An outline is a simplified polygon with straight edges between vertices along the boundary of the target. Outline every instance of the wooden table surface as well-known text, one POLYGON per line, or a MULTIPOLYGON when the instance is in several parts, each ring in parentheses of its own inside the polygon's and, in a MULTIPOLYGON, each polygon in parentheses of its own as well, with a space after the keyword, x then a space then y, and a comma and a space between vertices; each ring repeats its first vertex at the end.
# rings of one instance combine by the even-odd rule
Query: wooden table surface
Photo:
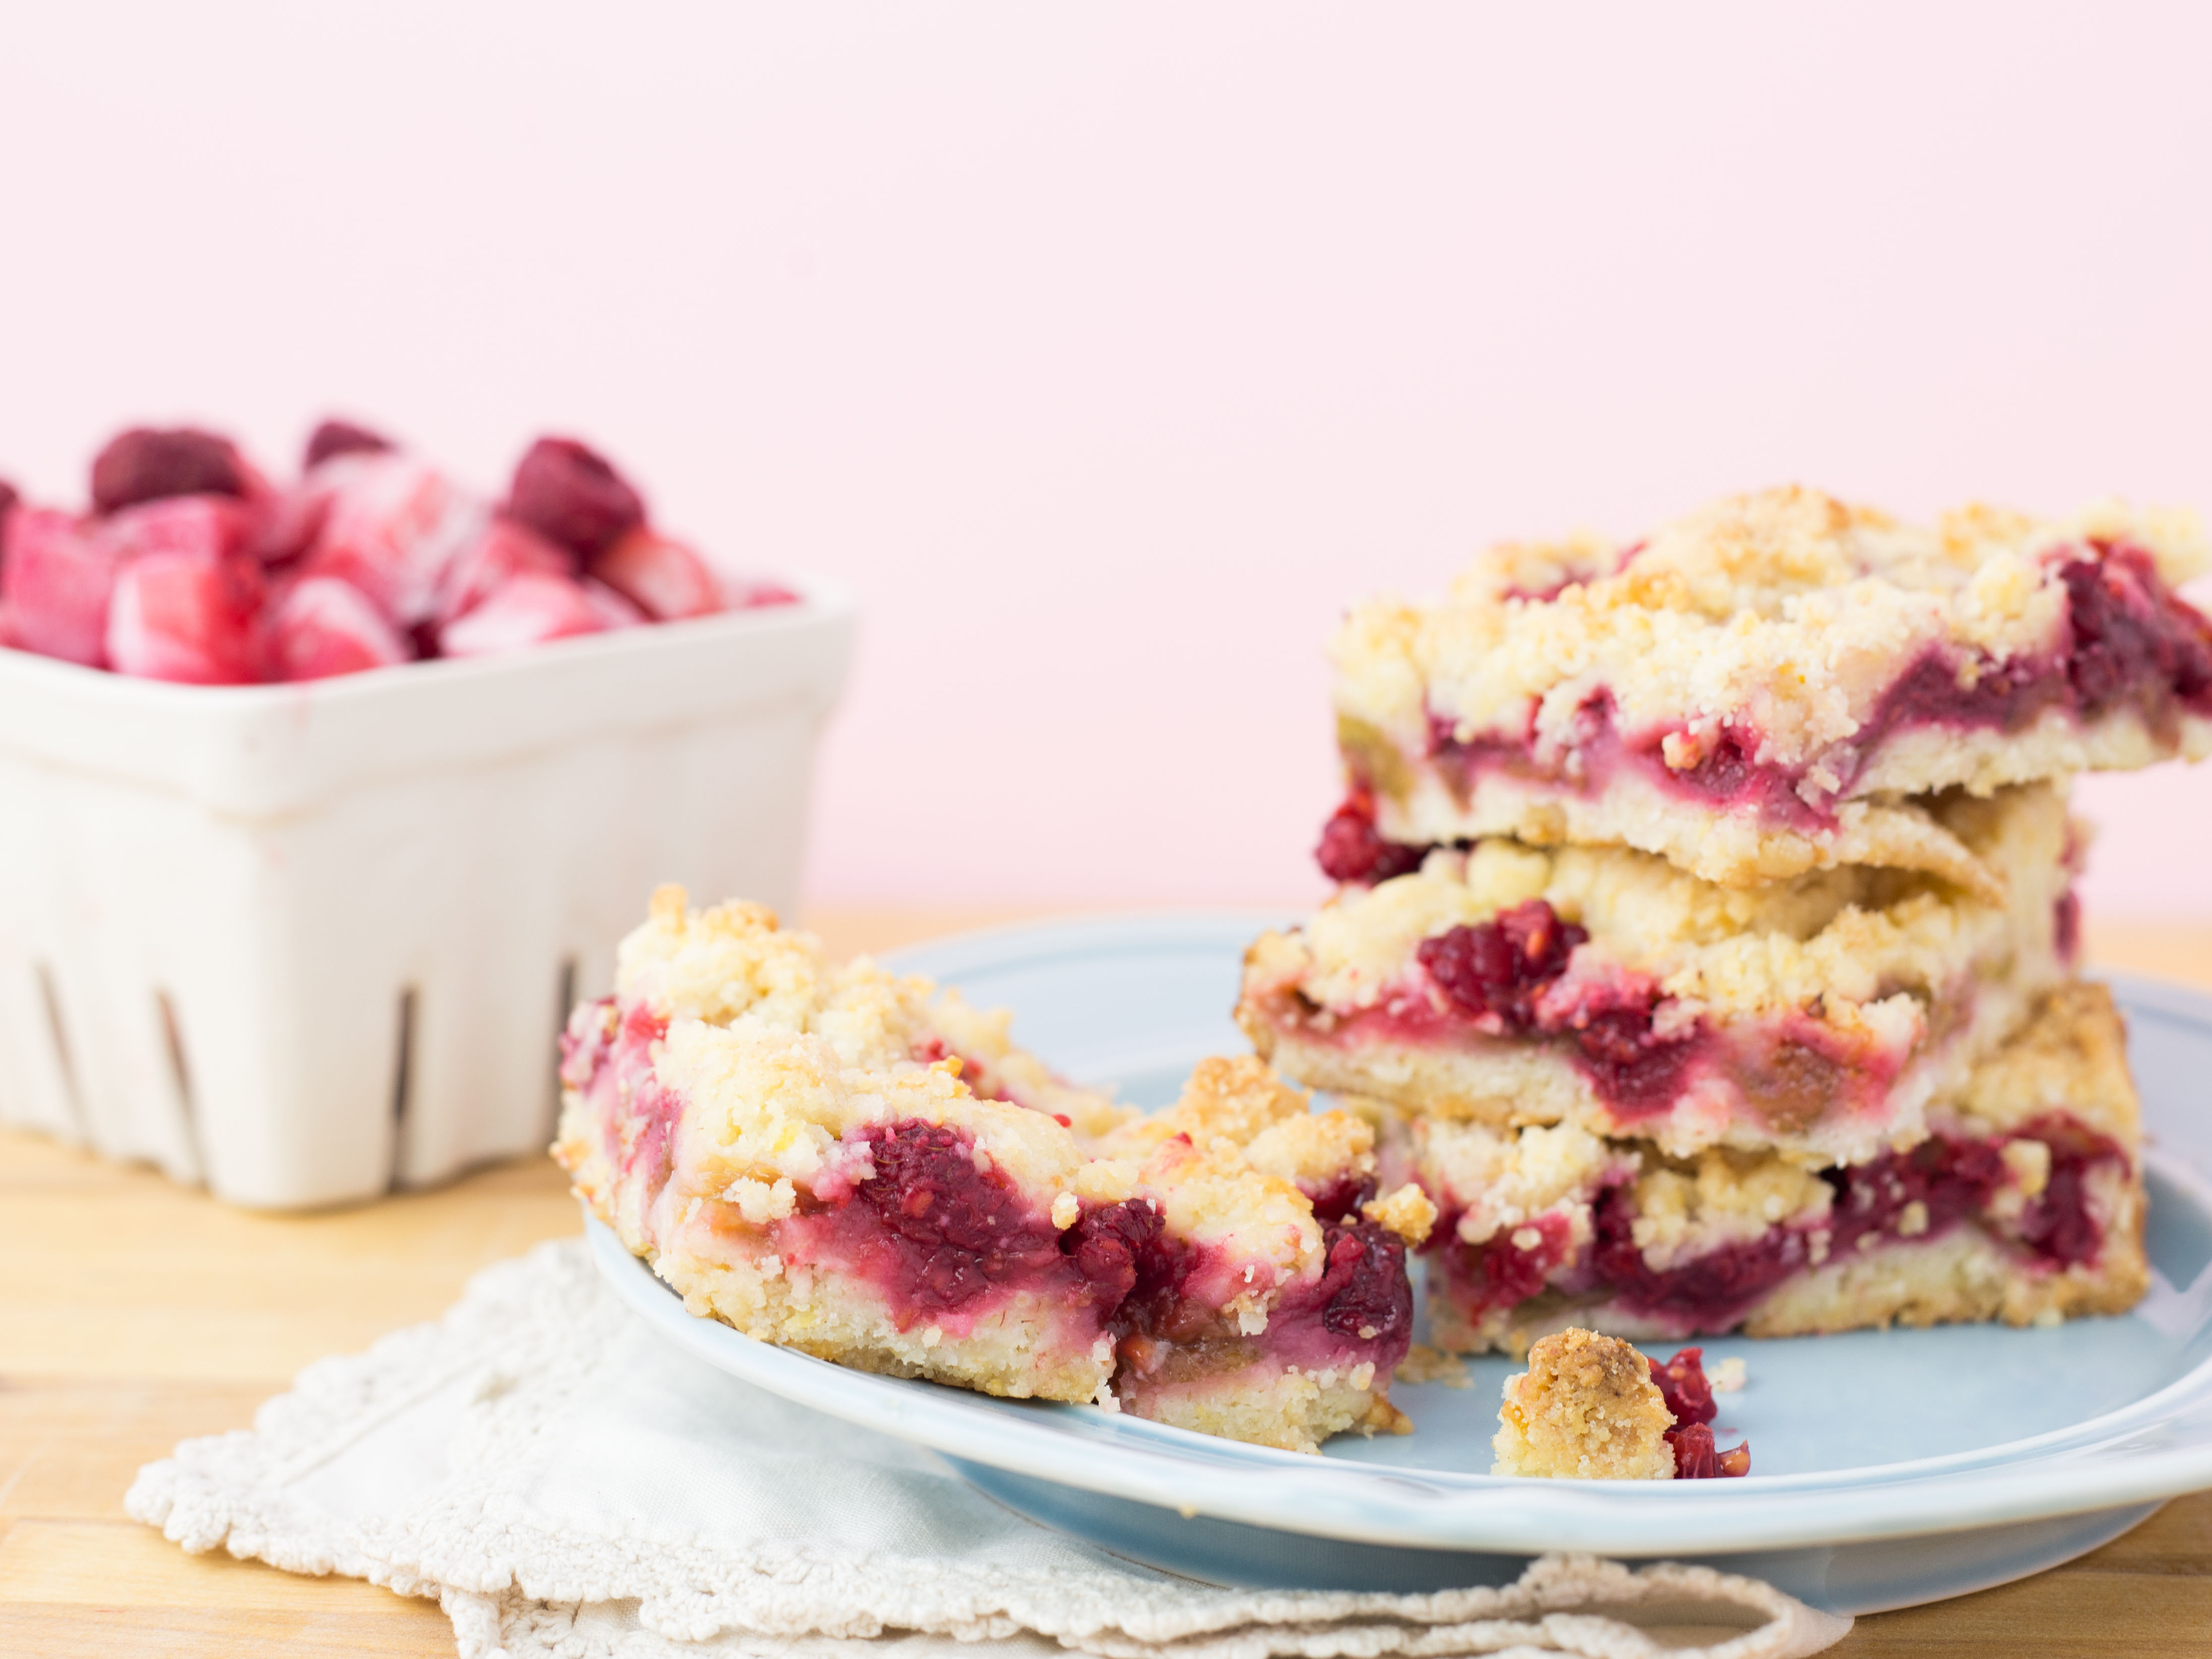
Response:
MULTIPOLYGON (((53 1656, 450 1656, 453 1638, 437 1607, 349 1580, 305 1578, 219 1555, 191 1557, 125 1516, 120 1500, 137 1468, 185 1437, 248 1425, 254 1407, 314 1358, 361 1349, 389 1328, 435 1316, 477 1268, 577 1229, 576 1210, 550 1162, 532 1158, 482 1171, 442 1189, 337 1212, 282 1217, 234 1211, 143 1170, 117 1168, 26 1134, 0 1131, 0 1654, 53 1656)), ((1864 1619, 1835 1655, 2202 1655, 2212 1650, 2212 1492, 2178 1500, 2134 1532, 2078 1562, 2025 1582, 1943 1604, 1864 1619)), ((2109 928, 2090 934, 2096 961, 2212 984, 2212 929, 2109 928)), ((881 950, 1005 913, 824 913, 813 921, 835 951, 881 950)))

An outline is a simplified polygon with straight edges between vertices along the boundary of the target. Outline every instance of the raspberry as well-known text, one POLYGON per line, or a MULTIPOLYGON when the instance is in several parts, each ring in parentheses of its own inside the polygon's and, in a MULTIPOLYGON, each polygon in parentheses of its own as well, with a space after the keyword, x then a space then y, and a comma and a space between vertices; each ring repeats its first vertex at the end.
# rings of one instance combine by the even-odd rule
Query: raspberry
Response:
POLYGON ((1547 901, 1531 898, 1483 924, 1456 927, 1422 942, 1416 957, 1449 1000, 1468 1015, 1493 1017, 1505 1033, 1521 1035, 1537 1028, 1536 1002, 1543 988, 1564 972, 1573 950, 1589 938, 1585 929, 1560 921, 1547 901))
POLYGON ((591 563, 591 574, 626 597, 653 621, 668 621, 710 614, 722 611, 725 603, 714 572, 695 550, 641 526, 629 532, 591 563))
POLYGON ((343 454, 389 452, 396 447, 388 440, 371 430, 343 420, 325 419, 316 427, 307 442, 302 465, 304 470, 311 470, 326 459, 343 454))
POLYGON ((1323 1289, 1330 1293, 1321 1321, 1326 1329, 1337 1335, 1362 1341, 1397 1342, 1409 1338, 1413 1319, 1411 1289, 1405 1269, 1405 1243, 1397 1235, 1370 1221, 1328 1227, 1323 1289))
POLYGON ((2152 700, 2168 694, 2192 705, 2201 705, 2212 690, 2212 625, 2190 607, 2167 598, 2149 556, 2136 548, 2108 549, 2102 561, 2076 560, 2059 572, 2068 592, 2071 646, 2066 663, 2067 676, 2084 714, 2094 720, 2130 697, 2152 700))
POLYGON ((2066 1266, 2094 1261, 2101 1246, 2105 1231, 2093 1207, 2088 1183, 2096 1166, 2108 1162, 2125 1170, 2128 1156, 2117 1142, 2092 1130, 2063 1112, 2041 1115, 2021 1127, 2021 1134, 2042 1140, 2051 1150, 2050 1169, 2044 1191, 2027 1206, 2015 1224, 2019 1239, 2046 1260, 2066 1266))
POLYGON ((113 438, 96 456, 91 471, 91 493, 94 511, 106 514, 137 503, 179 495, 210 495, 244 497, 251 493, 251 474, 229 440, 193 428, 131 428, 113 438))
POLYGON ((508 578, 465 615, 436 630, 436 643, 441 655, 466 657, 499 654, 563 637, 603 631, 607 624, 582 583, 567 577, 526 572, 508 578))
POLYGON ((879 1257, 890 1269, 899 1310, 933 1314, 960 1309, 1007 1278, 1027 1277, 1059 1261, 1062 1239, 1047 1220, 1024 1213, 1019 1191, 1003 1172, 979 1160, 971 1138, 952 1127, 910 1120, 865 1130, 874 1173, 857 1187, 854 1210, 872 1212, 879 1226, 879 1257))
POLYGON ((1150 1201, 1133 1199, 1085 1210, 1074 1224, 1060 1235, 1058 1249, 1073 1260, 1076 1268, 1103 1304, 1118 1309, 1145 1278, 1154 1277, 1164 1222, 1159 1210, 1150 1201))
POLYGON ((1338 883, 1371 885, 1419 870, 1427 848, 1384 840, 1376 827, 1371 799, 1364 790, 1354 790, 1327 823, 1315 854, 1324 873, 1338 883))
POLYGON ((1315 1186, 1307 1192, 1316 1220, 1325 1224, 1358 1219, 1360 1207, 1375 1196, 1377 1184, 1375 1176, 1346 1170, 1315 1186))
POLYGON ((625 534, 646 523, 646 507, 637 493, 602 457, 576 441, 547 436, 534 442, 514 469, 507 508, 511 515, 588 562, 607 551, 625 534))
POLYGON ((1741 1477, 1750 1473, 1750 1449, 1747 1441, 1727 1452, 1718 1452, 1711 1430, 1701 1424, 1667 1431, 1665 1437, 1675 1454, 1675 1478, 1679 1480, 1741 1477))
POLYGON ((203 684, 241 684, 256 679, 255 628, 264 593, 258 565, 247 558, 202 550, 154 550, 128 561, 118 572, 107 618, 106 646, 109 664, 118 672, 148 678, 203 684))
POLYGON ((374 603, 350 584, 331 577, 310 577, 294 584, 271 610, 268 625, 267 654, 271 678, 287 681, 302 681, 347 674, 407 661, 411 657, 406 645, 374 603))
POLYGON ((1711 1423, 1717 1413, 1712 1393, 1702 1367, 1702 1348, 1694 1346, 1680 1350, 1662 1366, 1648 1360, 1653 1379, 1678 1427, 1711 1423))
POLYGON ((103 665, 108 607, 118 563, 116 550, 72 515, 52 509, 17 507, 0 529, 0 599, 9 613, 11 640, 23 649, 90 666, 103 665))

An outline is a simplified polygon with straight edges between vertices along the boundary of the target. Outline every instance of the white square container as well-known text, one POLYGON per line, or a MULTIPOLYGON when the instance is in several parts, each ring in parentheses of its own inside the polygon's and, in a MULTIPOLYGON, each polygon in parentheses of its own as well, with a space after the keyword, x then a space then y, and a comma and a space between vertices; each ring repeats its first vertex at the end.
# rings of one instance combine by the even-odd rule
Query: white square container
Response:
POLYGON ((0 1122, 42 1128, 255 1206, 304 1206, 363 1199, 547 1144, 553 1120, 555 1036, 573 998, 605 993, 617 939, 641 920, 655 883, 680 880, 702 899, 752 896, 787 910, 795 899, 814 749, 847 672, 854 611, 842 591, 808 583, 804 603, 559 642, 497 659, 428 663, 301 684, 209 689, 138 680, 0 649, 0 1122))

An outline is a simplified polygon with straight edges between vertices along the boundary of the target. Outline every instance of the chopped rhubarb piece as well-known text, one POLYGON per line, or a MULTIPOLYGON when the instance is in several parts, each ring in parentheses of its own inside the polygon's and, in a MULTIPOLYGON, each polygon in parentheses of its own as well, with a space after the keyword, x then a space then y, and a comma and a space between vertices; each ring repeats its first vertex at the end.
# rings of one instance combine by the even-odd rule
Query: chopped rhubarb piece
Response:
POLYGON ((330 577, 308 577, 291 586, 272 609, 267 637, 270 677, 291 682, 330 678, 408 661, 411 654, 407 645, 374 604, 351 584, 330 577))
POLYGON ((694 550, 642 526, 630 531, 591 563, 591 574, 626 597, 647 617, 658 622, 713 614, 723 609, 723 596, 714 572, 694 550))
POLYGON ((128 429, 111 441, 96 457, 91 471, 91 495, 95 511, 106 514, 137 503, 179 495, 211 495, 243 498, 252 493, 252 475, 229 440, 193 428, 128 429))
POLYGON ((20 501, 20 494, 15 487, 4 480, 0 480, 0 537, 4 537, 6 520, 20 501))
POLYGON ((516 466, 507 509, 513 516, 586 561, 599 557, 626 534, 646 523, 646 509, 639 495, 605 459, 583 444, 569 439, 546 436, 534 442, 516 466))
POLYGON ((115 550, 72 515, 50 508, 17 507, 0 532, 5 551, 0 561, 0 597, 9 612, 11 636, 23 649, 91 666, 105 663, 107 612, 118 562, 115 550))
POLYGON ((209 559, 225 559, 246 551, 255 539, 256 529, 252 513, 237 500, 210 494, 165 497, 113 512, 91 530, 123 563, 151 553, 182 553, 209 559))
POLYGON ((397 447, 391 441, 374 431, 343 420, 327 419, 318 424, 307 441, 303 459, 303 469, 313 469, 325 460, 342 454, 384 453, 397 447))
POLYGON ((325 470, 345 469, 334 481, 303 568, 305 574, 335 576, 355 583, 403 630, 432 620, 450 561, 483 523, 485 510, 435 469, 416 459, 397 453, 341 458, 325 470))
POLYGON ((242 684, 256 679, 255 625, 264 592, 258 566, 249 559, 191 550, 164 550, 144 554, 125 563, 117 574, 106 629, 106 659, 118 672, 149 678, 203 684, 242 684))
POLYGON ((504 514, 495 514, 463 544, 446 569, 431 620, 441 627, 466 614, 511 577, 526 572, 565 578, 575 574, 574 557, 521 523, 504 514))
POLYGON ((580 583, 587 600, 605 629, 611 631, 648 625, 651 619, 627 598, 605 584, 592 577, 586 577, 580 583))
POLYGON ((508 578, 467 614, 436 631, 440 653, 454 658, 495 655, 564 637, 604 631, 607 626, 601 608, 582 583, 567 577, 526 572, 508 578))

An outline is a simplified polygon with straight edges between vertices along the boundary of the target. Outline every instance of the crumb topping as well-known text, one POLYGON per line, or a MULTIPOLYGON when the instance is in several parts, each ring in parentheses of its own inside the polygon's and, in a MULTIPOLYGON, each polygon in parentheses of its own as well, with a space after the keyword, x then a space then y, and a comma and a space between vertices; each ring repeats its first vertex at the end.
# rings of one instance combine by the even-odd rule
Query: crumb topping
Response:
MULTIPOLYGON (((2131 1149, 2141 1140, 2139 1102, 2126 1061, 2126 1024, 2106 985, 2081 981, 2054 990, 2017 1039, 1974 1072, 1956 1105, 1962 1119, 1997 1131, 2013 1128, 2053 1113, 2065 1113, 2131 1149)), ((2033 1179, 2033 1171, 2023 1166, 2018 1172, 2024 1180, 2033 1179)))
POLYGON ((1577 1244, 1589 1238, 1589 1201, 1601 1188, 1632 1175, 1641 1166, 1644 1152, 1634 1143, 1607 1140, 1572 1124, 1501 1128, 1483 1123, 1424 1118, 1414 1120, 1411 1130, 1416 1169, 1449 1217, 1455 1237, 1475 1246, 1521 1228, 1542 1214, 1570 1206, 1577 1244))
POLYGON ((1506 1380, 1494 1446, 1496 1474, 1544 1478, 1615 1480, 1672 1480, 1675 1471, 1675 1454, 1665 1437, 1674 1420, 1643 1355, 1627 1342, 1580 1328, 1570 1328, 1537 1340, 1528 1351, 1528 1370, 1506 1380))
POLYGON ((1424 609, 1382 599, 1356 609, 1334 642, 1340 713, 1391 738, 1407 754, 1425 752, 1432 710, 1466 739, 1491 735, 1518 743, 1565 736, 1591 696, 1607 694, 1623 727, 1645 729, 1687 716, 1692 741, 1728 714, 1757 728, 1761 762, 1800 766, 1856 735, 1904 665, 1933 648, 1952 645, 2008 660, 2051 647, 2067 611, 2057 557, 2103 543, 2141 546, 2169 586, 2206 568, 2204 537, 2193 515, 2103 504, 2056 522, 1978 506, 1947 514, 1933 526, 1913 526, 1794 486, 1721 501, 1618 551, 1587 536, 1559 545, 1505 545, 1478 558, 1441 605, 1424 609))

